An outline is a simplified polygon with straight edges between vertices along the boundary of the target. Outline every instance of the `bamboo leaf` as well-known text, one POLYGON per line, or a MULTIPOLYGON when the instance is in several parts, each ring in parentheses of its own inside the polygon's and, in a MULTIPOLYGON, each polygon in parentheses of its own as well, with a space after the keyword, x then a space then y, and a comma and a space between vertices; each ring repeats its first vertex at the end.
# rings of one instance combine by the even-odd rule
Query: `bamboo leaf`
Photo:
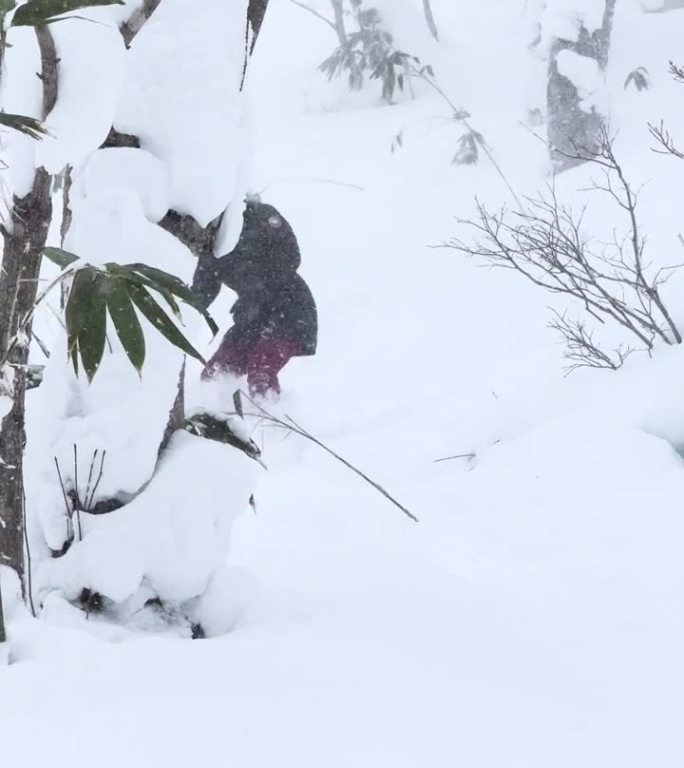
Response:
POLYGON ((146 349, 144 335, 139 319, 127 291, 127 287, 117 280, 113 280, 107 295, 107 306, 118 337, 130 361, 137 371, 141 374, 146 355, 146 349))
POLYGON ((80 258, 74 254, 57 247, 45 247, 43 250, 43 255, 63 270, 65 269, 75 262, 80 258))
POLYGON ((161 287, 179 298, 202 315, 214 336, 219 332, 218 326, 206 309, 201 306, 191 288, 177 277, 161 270, 139 263, 125 265, 148 280, 147 284, 159 292, 161 287))
POLYGON ((181 298, 187 303, 191 304, 195 302, 194 294, 186 284, 176 276, 159 269, 140 263, 126 264, 127 268, 142 275, 152 282, 165 288, 181 298))
POLYGON ((92 288, 88 291, 86 304, 82 309, 84 321, 78 337, 78 344, 80 356, 88 381, 92 381, 101 363, 104 354, 106 339, 106 309, 107 305, 106 290, 106 278, 102 273, 94 272, 94 278, 92 288))
POLYGON ((34 118, 21 115, 0 112, 0 125, 10 128, 30 137, 37 140, 41 139, 48 133, 40 121, 34 118))
POLYGON ((203 363, 206 362, 202 356, 192 345, 149 293, 146 288, 131 281, 127 287, 129 295, 137 307, 152 325, 158 331, 171 343, 182 351, 203 363))
POLYGON ((93 269, 85 268, 77 273, 74 278, 65 310, 65 321, 67 333, 67 341, 68 353, 72 361, 74 371, 78 376, 78 337, 82 321, 82 315, 83 303, 87 294, 90 282, 88 275, 93 269))
POLYGON ((68 339, 68 350, 77 376, 79 355, 90 382, 99 366, 104 352, 106 325, 105 300, 101 273, 93 267, 87 267, 77 272, 72 285, 65 312, 65 317, 68 339))
POLYGON ((0 17, 4 18, 7 13, 15 8, 16 4, 16 0, 0 0, 0 17))
POLYGON ((122 265, 111 263, 106 265, 107 270, 121 278, 123 280, 145 288, 149 288, 159 293, 166 302, 174 315, 178 320, 182 322, 182 318, 180 308, 172 293, 162 286, 131 269, 129 265, 122 265))
POLYGON ((30 0, 17 9, 12 19, 12 26, 38 26, 52 22, 57 17, 69 12, 94 7, 114 5, 125 5, 124 0, 30 0))

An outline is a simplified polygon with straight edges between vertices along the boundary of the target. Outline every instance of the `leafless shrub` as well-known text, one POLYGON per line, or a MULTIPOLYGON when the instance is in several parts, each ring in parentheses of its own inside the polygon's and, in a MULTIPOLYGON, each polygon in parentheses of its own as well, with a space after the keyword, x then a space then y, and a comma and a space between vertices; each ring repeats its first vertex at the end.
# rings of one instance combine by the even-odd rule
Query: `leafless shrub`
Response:
MULTIPOLYGON (((653 151, 659 154, 671 155, 679 159, 684 159, 684 152, 679 150, 669 132, 661 119, 660 125, 649 124, 649 130, 652 137, 656 140, 657 144, 653 151)), ((670 61, 670 75, 678 82, 684 84, 684 67, 677 66, 674 62, 670 61)))
POLYGON ((680 265, 654 270, 651 263, 645 260, 645 239, 641 234, 637 216, 638 196, 626 178, 613 150, 613 143, 605 132, 595 152, 578 151, 575 159, 594 164, 601 177, 592 182, 591 191, 604 193, 612 200, 626 220, 625 232, 621 235, 614 233, 611 243, 598 242, 587 236, 584 225, 585 209, 578 213, 558 200, 555 188, 551 186, 536 198, 527 198, 525 205, 511 212, 504 209, 493 213, 478 201, 476 220, 460 221, 475 231, 476 237, 472 244, 455 238, 445 245, 495 267, 514 270, 545 291, 573 299, 581 304, 588 315, 601 325, 610 324, 621 326, 633 344, 623 344, 611 352, 604 351, 594 339, 594 332, 585 322, 567 318, 565 314, 555 311, 550 326, 559 332, 565 343, 569 371, 584 367, 618 369, 633 350, 645 350, 650 354, 656 343, 681 344, 682 337, 661 296, 660 289, 680 265))
POLYGON ((623 344, 617 347, 611 354, 604 351, 594 337, 594 331, 587 327, 587 322, 567 317, 566 313, 552 309, 553 318, 549 323, 549 327, 558 332, 565 345, 565 358, 568 363, 565 370, 569 373, 581 367, 612 369, 616 370, 622 366, 629 355, 636 350, 632 347, 623 344))
POLYGON ((649 124, 649 132, 656 141, 658 145, 652 150, 658 154, 671 155, 679 159, 684 159, 684 152, 679 150, 674 140, 662 121, 657 125, 649 124))
POLYGON ((65 481, 58 458, 53 458, 64 502, 67 525, 66 537, 61 550, 53 553, 54 556, 62 556, 69 550, 78 533, 77 541, 82 541, 83 535, 81 513, 96 513, 95 496, 103 476, 106 451, 95 450, 91 459, 87 481, 83 495, 80 487, 78 472, 79 465, 78 446, 74 443, 73 450, 73 465, 72 476, 65 481))

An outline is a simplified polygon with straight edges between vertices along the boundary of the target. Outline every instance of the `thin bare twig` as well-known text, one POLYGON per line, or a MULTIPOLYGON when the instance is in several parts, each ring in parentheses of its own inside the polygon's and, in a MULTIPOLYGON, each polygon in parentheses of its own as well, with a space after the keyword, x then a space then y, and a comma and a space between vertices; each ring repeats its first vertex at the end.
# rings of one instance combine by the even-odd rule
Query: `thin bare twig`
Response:
POLYGON ((481 133, 475 130, 469 120, 469 115, 461 108, 457 106, 437 82, 434 76, 431 76, 425 68, 420 69, 411 65, 411 75, 423 81, 438 94, 451 110, 453 119, 463 125, 471 136, 475 137, 478 145, 482 150, 507 188, 516 204, 521 208, 523 207, 521 200, 498 162, 484 140, 481 133))
POLYGON ((23 527, 24 539, 26 554, 26 591, 32 616, 36 619, 37 615, 33 595, 32 572, 32 558, 27 528, 26 501, 25 491, 22 486, 22 505, 23 527))
MULTIPOLYGON (((477 200, 477 219, 460 222, 471 227, 477 235, 474 244, 453 239, 445 245, 497 267, 514 270, 539 287, 551 293, 570 297, 582 305, 585 312, 600 323, 610 322, 621 326, 639 340, 639 347, 650 354, 658 340, 669 345, 682 343, 682 335, 660 294, 660 287, 676 272, 676 267, 658 269, 653 276, 645 257, 645 239, 641 233, 637 216, 638 193, 633 190, 614 152, 612 142, 606 130, 597 149, 577 156, 583 162, 594 163, 602 172, 602 180, 593 182, 590 190, 608 194, 629 224, 623 237, 614 232, 612 242, 597 247, 584 233, 584 210, 577 213, 559 202, 553 185, 536 198, 527 198, 525 206, 509 215, 505 209, 492 213, 477 200)), ((566 341, 566 358, 571 362, 570 371, 584 366, 617 370, 634 350, 629 345, 621 345, 611 354, 603 351, 594 340, 593 332, 582 322, 567 319, 563 313, 555 312, 551 325, 566 341)))
POLYGON ((680 151, 675 144, 673 139, 663 123, 662 119, 659 125, 648 124, 650 134, 655 139, 659 146, 651 150, 658 154, 671 155, 679 159, 684 160, 684 152, 680 151))
POLYGON ((333 21, 332 21, 322 14, 315 9, 303 2, 300 2, 300 0, 290 0, 291 3, 309 12, 332 28, 335 31, 337 31, 336 27, 333 21))
POLYGON ((434 463, 440 463, 457 460, 462 460, 473 461, 478 456, 473 452, 463 454, 459 454, 452 456, 445 457, 438 459, 434 460, 434 463))
POLYGON ((56 466, 57 473, 64 500, 67 524, 67 538, 65 544, 70 543, 73 539, 73 532, 72 509, 69 501, 68 496, 57 456, 54 457, 54 462, 56 466))
POLYGON ((73 445, 74 457, 74 501, 72 507, 76 514, 79 538, 79 542, 83 540, 80 511, 81 512, 82 505, 79 494, 78 469, 78 449, 76 444, 73 445))
POLYGON ((246 400, 256 409, 255 413, 246 412, 241 408, 243 417, 248 417, 267 422, 289 432, 300 436, 316 445, 334 458, 362 479, 396 507, 406 516, 414 522, 419 522, 418 518, 385 489, 375 481, 370 478, 366 473, 359 469, 305 429, 289 416, 282 419, 270 413, 257 403, 248 395, 240 390, 239 395, 246 400))
POLYGON ((107 451, 104 449, 100 457, 100 464, 99 473, 91 491, 89 499, 86 499, 86 511, 92 510, 95 496, 98 489, 103 476, 104 465, 106 457, 107 451))

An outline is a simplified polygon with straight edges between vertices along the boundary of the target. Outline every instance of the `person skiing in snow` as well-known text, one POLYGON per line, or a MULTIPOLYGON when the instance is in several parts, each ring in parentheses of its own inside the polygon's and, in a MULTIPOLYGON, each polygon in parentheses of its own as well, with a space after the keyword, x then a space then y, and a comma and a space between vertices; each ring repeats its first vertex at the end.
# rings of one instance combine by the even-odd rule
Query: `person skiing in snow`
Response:
POLYGON ((241 235, 233 251, 219 258, 207 255, 200 259, 193 281, 193 291, 204 308, 208 308, 218 296, 222 283, 232 289, 238 296, 231 310, 234 323, 225 335, 218 349, 208 362, 201 377, 208 380, 227 373, 237 376, 246 376, 250 393, 259 396, 280 393, 278 374, 292 357, 314 355, 316 351, 318 326, 316 304, 306 283, 297 273, 301 258, 297 240, 290 225, 275 207, 253 198, 246 202, 241 235))

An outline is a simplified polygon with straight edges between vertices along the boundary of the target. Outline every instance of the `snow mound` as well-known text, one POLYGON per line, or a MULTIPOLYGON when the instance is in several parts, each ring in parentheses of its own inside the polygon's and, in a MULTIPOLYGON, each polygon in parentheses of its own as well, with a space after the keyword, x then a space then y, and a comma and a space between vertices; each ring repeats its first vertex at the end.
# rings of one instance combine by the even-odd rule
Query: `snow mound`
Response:
POLYGON ((246 1, 200 4, 193 0, 165 0, 135 40, 131 48, 127 86, 120 103, 115 123, 118 129, 139 136, 143 147, 162 160, 170 175, 170 202, 172 208, 193 215, 203 226, 219 216, 239 193, 236 187, 243 143, 242 100, 234 97, 240 86, 244 65, 246 1), (169 77, 169 64, 175 61, 179 63, 169 77))
POLYGON ((223 568, 232 524, 238 514, 248 507, 253 462, 234 449, 179 432, 174 437, 150 483, 135 499, 120 509, 104 515, 81 514, 83 541, 75 544, 64 557, 44 563, 38 576, 38 594, 59 590, 69 599, 76 599, 84 586, 119 604, 134 597, 138 591, 143 589, 169 603, 179 605, 202 595, 210 584, 220 593, 215 581, 217 572, 223 568))
POLYGON ((151 154, 140 149, 112 148, 99 151, 91 155, 80 177, 80 182, 74 191, 85 197, 98 195, 102 189, 113 190, 130 190, 138 196, 146 218, 154 223, 162 219, 169 209, 167 172, 163 164, 151 154))
POLYGON ((50 135, 36 144, 36 167, 44 166, 50 173, 59 173, 66 165, 79 163, 103 143, 112 125, 116 108, 124 82, 126 51, 121 34, 115 26, 104 23, 100 12, 91 11, 91 15, 80 19, 71 19, 50 25, 60 59, 58 100, 55 107, 47 117, 45 123, 50 135))

